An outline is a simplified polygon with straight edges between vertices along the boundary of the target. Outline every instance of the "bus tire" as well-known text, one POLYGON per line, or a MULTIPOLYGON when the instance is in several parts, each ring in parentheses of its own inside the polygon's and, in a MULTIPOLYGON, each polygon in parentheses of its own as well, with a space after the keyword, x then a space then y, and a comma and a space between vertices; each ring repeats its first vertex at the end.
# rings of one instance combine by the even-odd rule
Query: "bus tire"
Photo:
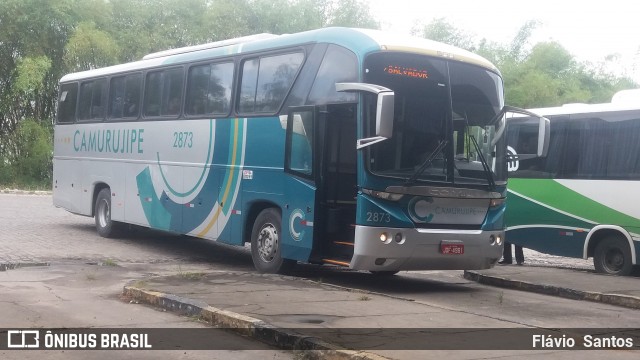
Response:
POLYGON ((633 268, 631 255, 631 251, 628 244, 623 237, 611 236, 606 238, 605 238, 596 245, 594 253, 594 266, 597 272, 607 274, 624 276, 628 275, 632 272, 633 268))
POLYGON ((111 192, 109 188, 103 188, 98 194, 96 200, 94 212, 95 224, 98 233, 101 237, 112 238, 116 236, 119 224, 111 220, 111 192))
POLYGON ((296 263, 292 260, 282 258, 281 249, 282 245, 281 240, 281 215, 280 211, 274 208, 268 208, 261 211, 257 217, 254 223, 251 235, 251 250, 252 258, 255 268, 261 273, 285 273, 296 263))

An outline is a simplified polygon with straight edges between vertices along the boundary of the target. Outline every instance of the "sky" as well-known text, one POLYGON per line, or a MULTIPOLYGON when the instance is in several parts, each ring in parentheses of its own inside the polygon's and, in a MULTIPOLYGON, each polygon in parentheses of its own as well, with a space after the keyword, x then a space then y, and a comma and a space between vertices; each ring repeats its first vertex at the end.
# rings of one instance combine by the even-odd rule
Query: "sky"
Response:
POLYGON ((622 75, 628 75, 640 83, 640 13, 636 8, 635 1, 623 0, 589 1, 561 0, 535 0, 531 1, 503 0, 364 0, 369 2, 372 12, 380 22, 383 30, 408 33, 416 22, 427 24, 433 19, 444 18, 455 27, 475 36, 478 40, 483 38, 502 43, 510 42, 522 25, 529 20, 537 20, 541 23, 532 34, 531 43, 553 40, 558 42, 579 60, 600 63, 607 55, 617 54, 620 66, 612 70, 622 75))

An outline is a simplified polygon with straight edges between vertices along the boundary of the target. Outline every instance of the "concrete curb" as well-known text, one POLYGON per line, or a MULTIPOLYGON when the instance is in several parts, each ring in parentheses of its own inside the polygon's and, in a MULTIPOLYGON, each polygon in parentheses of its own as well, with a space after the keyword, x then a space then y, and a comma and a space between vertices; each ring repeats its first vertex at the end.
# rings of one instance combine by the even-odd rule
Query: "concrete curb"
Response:
POLYGON ((602 303, 636 309, 640 309, 640 298, 633 296, 618 294, 608 294, 596 292, 577 290, 553 285, 539 284, 493 276, 484 275, 474 271, 467 270, 463 272, 465 279, 488 285, 525 291, 577 300, 583 300, 602 303))
POLYGON ((387 360, 388 358, 363 351, 350 350, 325 342, 320 339, 290 332, 276 327, 258 319, 213 307, 203 302, 180 297, 175 295, 149 290, 141 289, 134 286, 125 286, 123 290, 123 296, 137 301, 184 315, 199 317, 211 325, 229 330, 234 332, 286 350, 312 350, 305 354, 305 358, 314 359, 359 360, 387 360))
POLYGON ((8 194, 27 195, 52 195, 52 191, 29 190, 10 189, 2 189, 0 192, 2 194, 8 194))
POLYGON ((5 262, 6 263, 0 262, 0 272, 17 269, 21 268, 34 267, 39 267, 50 266, 50 263, 44 262, 30 262, 32 263, 26 262, 11 263, 5 262))

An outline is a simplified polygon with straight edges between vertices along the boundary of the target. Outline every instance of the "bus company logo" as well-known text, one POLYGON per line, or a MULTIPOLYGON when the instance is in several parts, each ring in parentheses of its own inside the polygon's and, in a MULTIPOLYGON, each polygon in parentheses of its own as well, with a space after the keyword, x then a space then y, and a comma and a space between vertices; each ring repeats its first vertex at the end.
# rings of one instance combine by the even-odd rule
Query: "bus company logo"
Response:
POLYGON ((507 164, 507 168, 508 172, 513 172, 518 170, 519 168, 519 162, 520 161, 516 160, 518 155, 516 151, 513 147, 509 146, 507 146, 507 157, 508 161, 507 164))
POLYGON ((409 203, 408 210, 409 214, 413 221, 420 223, 430 223, 433 219, 435 215, 432 212, 432 205, 434 201, 433 198, 427 197, 414 197, 409 203))
POLYGON ((289 223, 289 229, 291 235, 295 241, 299 241, 303 239, 305 234, 305 230, 304 230, 303 226, 308 225, 305 219, 304 212, 300 209, 296 209, 291 212, 289 223))
POLYGON ((19 349, 22 348, 26 349, 33 348, 39 348, 40 344, 40 335, 39 330, 7 330, 7 348, 19 349))

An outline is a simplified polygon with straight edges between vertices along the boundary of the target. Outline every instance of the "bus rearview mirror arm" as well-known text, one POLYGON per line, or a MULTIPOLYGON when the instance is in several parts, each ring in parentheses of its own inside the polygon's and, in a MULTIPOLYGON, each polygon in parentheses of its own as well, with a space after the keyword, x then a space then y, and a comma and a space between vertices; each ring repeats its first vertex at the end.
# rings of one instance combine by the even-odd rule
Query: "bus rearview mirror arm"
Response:
POLYGON ((385 140, 392 136, 393 127, 394 105, 394 92, 388 88, 374 84, 360 83, 336 83, 336 91, 341 92, 368 92, 377 95, 376 118, 376 123, 375 136, 370 138, 358 139, 356 146, 358 150, 385 140))

